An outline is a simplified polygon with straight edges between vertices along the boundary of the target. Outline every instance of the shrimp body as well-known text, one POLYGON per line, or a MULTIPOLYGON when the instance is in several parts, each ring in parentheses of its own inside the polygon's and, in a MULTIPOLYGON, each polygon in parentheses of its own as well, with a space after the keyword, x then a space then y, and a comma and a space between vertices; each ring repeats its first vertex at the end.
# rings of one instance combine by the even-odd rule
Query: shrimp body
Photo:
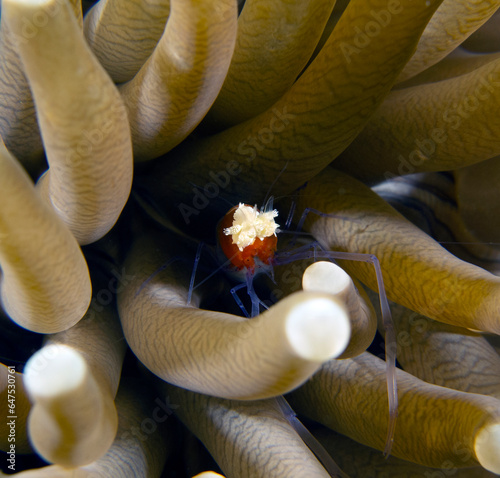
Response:
MULTIPOLYGON (((284 265, 296 260, 309 258, 342 259, 365 262, 373 265, 377 278, 382 320, 386 335, 386 348, 387 378, 389 405, 389 417, 388 430, 384 455, 389 456, 394 438, 398 404, 397 393, 395 348, 391 346, 396 343, 390 310, 386 295, 380 264, 374 255, 368 254, 326 250, 315 247, 312 251, 309 244, 281 254, 276 252, 278 226, 273 219, 279 214, 276 210, 260 212, 257 208, 241 203, 229 210, 219 223, 217 230, 218 254, 230 267, 225 270, 242 284, 232 289, 232 293, 246 285, 252 306, 251 313, 247 313, 239 299, 233 295, 247 317, 254 317, 259 314, 260 306, 264 304, 257 295, 253 287, 253 279, 257 273, 266 272, 272 277, 272 265, 284 265)), ((303 213, 298 229, 302 225, 308 212, 322 216, 327 215, 313 209, 308 209, 303 213)))
MULTIPOLYGON (((225 263, 229 262, 230 266, 224 268, 235 278, 245 284, 252 303, 252 312, 249 317, 255 317, 259 312, 259 306, 261 302, 253 289, 253 278, 259 273, 272 271, 277 245, 277 235, 279 225, 273 219, 279 215, 277 209, 260 211, 255 207, 241 203, 229 210, 219 223, 217 229, 218 253, 225 263)), ((297 418, 295 413, 282 395, 275 398, 285 416, 301 438, 316 455, 332 477, 346 477, 326 451, 297 418)))
POLYGON ((217 227, 217 238, 220 249, 229 262, 231 272, 241 278, 248 273, 252 275, 269 269, 277 247, 277 240, 278 224, 273 220, 279 213, 275 210, 264 212, 259 211, 256 206, 252 207, 241 203, 229 210, 219 223, 217 227))

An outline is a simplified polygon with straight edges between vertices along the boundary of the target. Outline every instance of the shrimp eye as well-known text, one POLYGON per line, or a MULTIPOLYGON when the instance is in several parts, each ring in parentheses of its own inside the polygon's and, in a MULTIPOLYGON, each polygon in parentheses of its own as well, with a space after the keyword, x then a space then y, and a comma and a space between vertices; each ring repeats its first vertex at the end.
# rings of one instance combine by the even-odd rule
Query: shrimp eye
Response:
POLYGON ((265 212, 261 212, 255 207, 241 203, 234 207, 223 217, 218 226, 217 237, 223 253, 238 270, 245 268, 252 270, 255 268, 255 257, 265 264, 268 264, 273 257, 277 246, 277 239, 276 234, 278 226, 274 219, 279 214, 276 210, 265 212))

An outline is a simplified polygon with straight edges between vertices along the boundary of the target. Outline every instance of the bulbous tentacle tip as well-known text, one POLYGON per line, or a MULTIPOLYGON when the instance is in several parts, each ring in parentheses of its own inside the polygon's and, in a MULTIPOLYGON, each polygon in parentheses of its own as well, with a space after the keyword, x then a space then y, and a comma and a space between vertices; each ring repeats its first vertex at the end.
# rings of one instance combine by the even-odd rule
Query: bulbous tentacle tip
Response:
POLYGON ((207 471, 199 474, 192 478, 224 478, 224 476, 212 471, 207 471))
POLYGON ((35 400, 40 399, 49 399, 76 389, 83 383, 88 372, 87 365, 80 353, 68 346, 56 344, 52 344, 45 347, 40 351, 32 356, 25 366, 24 381, 25 385, 29 393, 35 400))
POLYGON ((474 445, 476 456, 479 462, 484 468, 493 473, 500 474, 500 423, 495 423, 493 424, 488 424, 481 429, 475 438, 474 445))
POLYGON ((345 290, 349 288, 352 282, 348 274, 342 269, 334 263, 326 261, 319 261, 310 265, 304 272, 302 279, 302 285, 304 290, 310 290, 334 294, 342 294, 345 290))
POLYGON ((118 416, 114 402, 108 391, 101 387, 84 356, 74 348, 61 344, 49 344, 34 354, 26 364, 24 378, 24 384, 29 395, 34 401, 28 420, 28 434, 34 450, 47 461, 66 468, 76 468, 87 465, 101 458, 107 451, 114 441, 118 426, 118 416))
POLYGON ((333 297, 329 298, 320 296, 307 299, 295 305, 288 314, 286 326, 286 333, 291 346, 300 357, 313 361, 322 362, 339 356, 345 349, 349 343, 351 328, 348 314, 344 305, 341 301, 333 297))

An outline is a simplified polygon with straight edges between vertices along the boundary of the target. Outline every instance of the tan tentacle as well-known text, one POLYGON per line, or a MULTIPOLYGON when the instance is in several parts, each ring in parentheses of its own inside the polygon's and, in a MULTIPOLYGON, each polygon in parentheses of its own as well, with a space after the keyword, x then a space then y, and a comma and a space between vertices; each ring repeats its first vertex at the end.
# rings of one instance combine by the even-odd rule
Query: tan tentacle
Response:
POLYGON ((459 169, 485 160, 500 154, 500 121, 497 114, 500 103, 500 58, 496 57, 482 66, 462 75, 433 83, 419 85, 391 92, 363 131, 335 163, 335 167, 353 175, 366 182, 373 183, 396 176, 426 171, 441 171, 459 169))
POLYGON ((258 116, 215 135, 182 146, 172 153, 172 160, 157 164, 150 178, 141 178, 141 183, 153 193, 156 199, 167 207, 173 203, 189 206, 193 204, 193 183, 202 188, 215 180, 213 176, 228 171, 227 182, 222 188, 235 204, 242 196, 251 202, 261 201, 280 172, 287 165, 273 189, 273 195, 288 194, 316 174, 339 155, 359 133, 393 85, 397 75, 410 56, 425 25, 441 1, 423 2, 401 1, 393 11, 391 23, 362 48, 357 46, 357 31, 365 29, 372 18, 370 12, 387 8, 387 0, 351 0, 323 49, 287 93, 270 108, 258 116))
POLYGON ((91 283, 86 262, 75 238, 54 211, 43 202, 27 174, 1 143, 0 148, 0 229, 0 262, 2 270, 1 289, 2 302, 6 311, 13 320, 21 326, 38 333, 52 333, 64 330, 72 326, 82 318, 89 305, 91 297, 91 283))
POLYGON ((135 161, 150 160, 168 152, 186 138, 204 117, 220 90, 229 66, 235 43, 237 26, 237 14, 235 2, 231 0, 220 0, 215 7, 212 0, 172 0, 170 14, 165 30, 152 55, 133 79, 119 87, 127 109, 131 128, 135 161))
MULTIPOLYGON (((376 476, 380 478, 421 478, 425 477, 432 478, 441 478, 451 471, 453 478, 493 478, 497 475, 490 472, 479 466, 475 467, 459 468, 452 466, 448 461, 444 461, 439 468, 428 467, 414 463, 392 456, 387 458, 379 451, 356 442, 325 427, 322 427, 314 431, 314 435, 318 439, 328 452, 335 455, 337 462, 349 477, 359 477, 370 476, 376 470, 376 476)), ((461 443, 457 443, 457 455, 466 457, 466 451, 461 447, 461 443)))
POLYGON ((67 467, 77 467, 91 463, 104 455, 114 440, 118 424, 118 420, 114 402, 108 390, 101 388, 88 363, 78 351, 69 345, 53 344, 44 347, 34 354, 25 366, 24 383, 33 404, 28 421, 28 428, 31 443, 38 453, 48 461, 67 467))
POLYGON ((398 347, 398 361, 407 372, 422 380, 436 385, 466 392, 487 395, 500 399, 500 378, 498 372, 500 368, 500 357, 496 352, 479 333, 435 321, 397 304, 392 304, 392 313, 396 331, 398 347))
POLYGON ((323 0, 319 2, 293 2, 285 0, 247 0, 238 19, 238 30, 235 49, 228 72, 221 90, 205 121, 218 130, 228 127, 258 115, 273 105, 293 84, 311 56, 335 3, 331 0, 323 0))
MULTIPOLYGON (((475 394, 456 391, 426 383, 398 369, 397 374, 400 408, 392 452, 394 456, 432 467, 441 467, 442 463, 449 460, 450 466, 461 467, 481 465, 494 473, 500 471, 500 462, 498 452, 500 448, 500 400, 475 394), (457 442, 464 453, 456 454, 457 442), (490 442, 484 441, 489 436, 490 442)), ((379 449, 383 448, 387 425, 387 407, 385 363, 368 352, 352 359, 328 361, 311 380, 288 396, 293 407, 299 412, 366 445, 379 449)))
POLYGON ((345 303, 349 317, 351 332, 349 343, 344 351, 338 358, 347 358, 356 356, 365 351, 373 340, 377 326, 376 316, 372 305, 361 284, 349 277, 347 273, 331 262, 316 262, 312 260, 296 261, 287 265, 274 267, 274 279, 276 286, 272 291, 273 296, 279 299, 293 292, 300 290, 302 285, 303 290, 328 293, 338 297, 345 303))
POLYGON ((92 8, 86 14, 84 24, 84 35, 93 52, 115 83, 122 83, 128 81, 134 77, 152 53, 163 33, 170 10, 170 0, 103 0, 94 4, 92 8))
POLYGON ((397 82, 402 82, 414 76, 438 62, 458 46, 473 33, 489 20, 500 6, 500 2, 496 0, 477 1, 473 0, 444 0, 427 25, 419 41, 416 51, 399 76, 397 82))
POLYGON ((119 422, 115 440, 105 455, 89 465, 77 468, 66 468, 60 465, 54 465, 22 472, 17 475, 21 478, 125 478, 144 476, 151 478, 159 478, 162 474, 165 462, 173 447, 172 443, 173 437, 171 432, 165 433, 165 423, 172 412, 165 407, 164 401, 157 397, 153 403, 151 399, 151 395, 145 383, 132 381, 125 379, 120 385, 116 400, 119 422), (148 426, 145 432, 145 422, 148 426))
POLYGON ((285 417, 274 399, 244 402, 226 400, 196 393, 169 385, 165 388, 170 398, 179 405, 175 412, 184 423, 205 445, 216 460, 225 475, 243 478, 279 478, 299 476, 315 478, 326 478, 330 476, 302 441, 285 417), (262 429, 266 430, 265 434, 260 433, 262 429))
POLYGON ((264 313, 251 320, 229 314, 200 309, 187 303, 189 276, 185 270, 179 275, 179 262, 192 262, 183 258, 181 246, 166 235, 154 237, 143 237, 134 245, 123 268, 134 277, 118 296, 119 313, 125 337, 137 357, 154 373, 168 382, 195 391, 232 399, 251 400, 279 395, 298 386, 310 377, 324 361, 343 352, 349 338, 349 322, 343 305, 327 294, 304 292, 295 294, 281 301, 264 313))
POLYGON ((500 179, 500 157, 496 157, 454 172, 456 185, 456 192, 459 212, 464 222, 471 232, 481 241, 494 244, 498 247, 500 240, 500 224, 491 218, 495 215, 496 205, 499 200, 499 192, 496 186, 500 179))
POLYGON ((29 85, 23 70, 22 64, 15 48, 13 35, 6 23, 5 18, 2 18, 0 28, 0 73, 2 78, 0 96, 0 134, 7 147, 20 161, 30 174, 37 177, 46 167, 43 157, 43 145, 37 120, 36 113, 29 85))
POLYGON ((25 2, 17 0, 6 0, 2 6, 2 16, 15 36, 17 50, 21 58, 34 97, 39 123, 50 168, 38 182, 43 197, 59 214, 81 244, 87 244, 95 241, 106 234, 115 223, 127 200, 130 192, 133 166, 130 134, 125 107, 116 88, 87 46, 70 5, 63 0, 46 0, 39 2, 25 2), (35 15, 45 19, 32 38, 23 38, 23 19, 35 15))
MULTIPOLYGON (((336 250, 373 254, 380 263, 388 298, 436 320, 458 326, 499 333, 498 311, 500 304, 500 278, 478 267, 458 259, 398 213, 367 186, 344 174, 329 168, 308 183, 300 193, 297 204, 298 211, 310 207, 332 216, 318 216, 310 212, 304 226, 324 247, 336 250)), ((339 261, 342 266, 374 290, 378 289, 372 265, 351 261, 339 261)))

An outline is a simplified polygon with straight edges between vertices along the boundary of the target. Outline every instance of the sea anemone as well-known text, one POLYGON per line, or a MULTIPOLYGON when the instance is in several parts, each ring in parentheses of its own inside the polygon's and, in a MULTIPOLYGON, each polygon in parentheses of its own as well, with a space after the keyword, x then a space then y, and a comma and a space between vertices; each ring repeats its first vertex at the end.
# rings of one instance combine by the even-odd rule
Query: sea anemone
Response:
POLYGON ((2 0, 0 38, 0 246, 2 325, 0 384, 2 470, 28 477, 263 477, 487 477, 500 472, 500 330, 499 227, 495 212, 500 172, 500 62, 498 42, 499 0, 322 0, 306 2, 286 0, 2 0), (225 275, 215 245, 217 222, 238 203, 257 215, 257 203, 280 217, 278 249, 284 252, 271 275, 249 284, 254 319, 241 317, 247 297, 225 275), (351 275, 308 266, 327 251, 346 252, 369 261, 336 261, 351 275), (377 315, 377 291, 382 279, 392 307, 393 325, 377 315), (397 370, 382 360, 397 355, 397 370), (397 397, 390 397, 392 379, 397 383, 397 397))

